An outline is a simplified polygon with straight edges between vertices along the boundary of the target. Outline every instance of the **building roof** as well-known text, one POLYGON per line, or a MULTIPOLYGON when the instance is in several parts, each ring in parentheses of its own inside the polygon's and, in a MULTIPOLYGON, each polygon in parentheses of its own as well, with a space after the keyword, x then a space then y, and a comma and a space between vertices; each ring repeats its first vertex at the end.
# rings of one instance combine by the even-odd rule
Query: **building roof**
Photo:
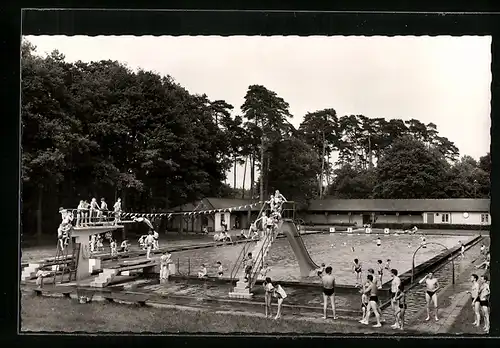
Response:
POLYGON ((230 208, 236 208, 235 210, 243 211, 247 211, 248 208, 242 208, 246 205, 258 203, 251 208, 252 211, 260 211, 261 205, 257 202, 249 200, 251 199, 246 200, 240 199, 222 198, 206 197, 199 201, 193 203, 189 203, 169 209, 169 211, 176 212, 188 212, 205 210, 225 209, 230 208), (241 206, 241 209, 237 209, 241 206))
MULTIPOLYGON (((262 205, 257 202, 253 201, 249 199, 248 200, 242 199, 219 198, 205 198, 211 205, 213 209, 224 209, 238 207, 257 203, 257 205, 252 207, 252 211, 259 211, 262 205)), ((245 209, 240 209, 243 210, 247 210, 245 209)))
POLYGON ((325 199, 323 200, 315 200, 311 201, 307 210, 310 211, 343 211, 347 212, 352 211, 383 212, 477 212, 489 212, 490 199, 325 199))

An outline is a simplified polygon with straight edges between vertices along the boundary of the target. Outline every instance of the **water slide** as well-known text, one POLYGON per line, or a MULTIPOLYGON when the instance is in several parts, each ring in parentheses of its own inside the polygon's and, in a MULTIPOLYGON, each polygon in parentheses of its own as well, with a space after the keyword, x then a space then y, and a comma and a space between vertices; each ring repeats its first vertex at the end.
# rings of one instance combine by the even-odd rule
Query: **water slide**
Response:
POLYGON ((282 231, 287 238, 298 261, 300 269, 301 276, 305 277, 310 276, 312 272, 319 268, 319 267, 312 259, 305 246, 301 236, 295 225, 292 220, 287 219, 283 219, 282 227, 282 231))

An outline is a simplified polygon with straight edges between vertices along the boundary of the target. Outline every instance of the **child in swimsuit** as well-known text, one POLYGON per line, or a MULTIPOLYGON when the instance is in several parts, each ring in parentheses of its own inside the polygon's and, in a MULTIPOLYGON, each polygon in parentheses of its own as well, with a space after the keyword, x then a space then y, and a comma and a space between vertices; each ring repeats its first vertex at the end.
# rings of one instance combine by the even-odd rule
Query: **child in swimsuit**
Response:
POLYGON ((223 267, 220 261, 219 260, 216 264, 218 268, 218 278, 222 278, 223 276, 223 267))
POLYGON ((354 259, 353 268, 353 270, 356 275, 356 286, 361 285, 361 276, 362 268, 361 264, 358 259, 354 259))

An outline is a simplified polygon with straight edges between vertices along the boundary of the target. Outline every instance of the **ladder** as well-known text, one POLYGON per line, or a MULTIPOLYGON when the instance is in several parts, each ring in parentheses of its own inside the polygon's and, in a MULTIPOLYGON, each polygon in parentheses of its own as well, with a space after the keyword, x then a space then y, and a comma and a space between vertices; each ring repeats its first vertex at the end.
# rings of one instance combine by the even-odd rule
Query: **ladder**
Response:
POLYGON ((57 246, 57 250, 55 259, 55 263, 59 266, 54 273, 54 285, 56 284, 58 275, 59 275, 59 282, 62 283, 64 282, 64 276, 68 273, 68 282, 72 280, 72 279, 76 280, 76 275, 78 263, 80 248, 81 244, 75 242, 74 237, 72 237, 70 243, 62 249, 58 240, 57 246), (70 246, 72 250, 71 253, 71 258, 68 257, 70 246))

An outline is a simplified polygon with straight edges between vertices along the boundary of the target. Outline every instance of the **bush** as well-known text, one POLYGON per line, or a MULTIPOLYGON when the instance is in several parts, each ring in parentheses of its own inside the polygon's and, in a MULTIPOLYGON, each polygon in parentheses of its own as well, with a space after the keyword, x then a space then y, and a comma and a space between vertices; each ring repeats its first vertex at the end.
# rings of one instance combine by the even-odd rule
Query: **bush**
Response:
POLYGON ((384 228, 405 230, 409 230, 415 226, 419 229, 430 229, 453 230, 476 230, 480 229, 490 231, 490 225, 481 225, 483 226, 476 225, 454 224, 435 224, 413 223, 374 223, 371 228, 384 228))

